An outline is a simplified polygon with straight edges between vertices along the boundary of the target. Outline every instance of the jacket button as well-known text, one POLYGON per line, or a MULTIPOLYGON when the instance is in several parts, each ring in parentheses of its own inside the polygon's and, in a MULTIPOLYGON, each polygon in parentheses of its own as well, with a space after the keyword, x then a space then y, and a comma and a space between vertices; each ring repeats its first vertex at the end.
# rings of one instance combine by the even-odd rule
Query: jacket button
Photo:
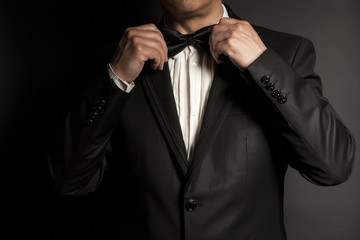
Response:
POLYGON ((104 106, 106 102, 107 101, 103 99, 99 101, 99 105, 102 106, 104 106))
POLYGON ((84 121, 84 125, 87 127, 93 126, 94 124, 94 120, 92 119, 88 119, 84 121))
POLYGON ((196 208, 196 203, 194 199, 188 199, 185 203, 185 209, 190 212, 194 211, 196 208))
POLYGON ((270 80, 270 76, 269 75, 265 75, 261 77, 260 80, 264 85, 267 85, 268 84, 270 80))
POLYGON ((264 87, 269 91, 273 91, 275 88, 275 84, 271 82, 270 82, 264 87))
POLYGON ((277 101, 281 104, 282 104, 286 103, 287 99, 288 98, 284 95, 280 95, 277 97, 277 101))
POLYGON ((272 97, 277 98, 282 94, 281 90, 276 90, 274 91, 273 91, 271 95, 272 97))

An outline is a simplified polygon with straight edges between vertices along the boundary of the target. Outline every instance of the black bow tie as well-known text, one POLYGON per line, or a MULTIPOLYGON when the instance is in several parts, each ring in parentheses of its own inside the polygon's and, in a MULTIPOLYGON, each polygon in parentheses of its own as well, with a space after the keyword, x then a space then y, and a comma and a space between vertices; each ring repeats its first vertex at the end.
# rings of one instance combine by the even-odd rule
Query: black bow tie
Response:
POLYGON ((163 35, 167 45, 168 49, 168 57, 171 57, 182 51, 186 46, 191 45, 197 47, 201 47, 204 51, 209 51, 208 41, 211 32, 214 25, 212 25, 202 28, 195 32, 190 34, 183 34, 174 29, 171 28, 162 22, 159 28, 163 35))

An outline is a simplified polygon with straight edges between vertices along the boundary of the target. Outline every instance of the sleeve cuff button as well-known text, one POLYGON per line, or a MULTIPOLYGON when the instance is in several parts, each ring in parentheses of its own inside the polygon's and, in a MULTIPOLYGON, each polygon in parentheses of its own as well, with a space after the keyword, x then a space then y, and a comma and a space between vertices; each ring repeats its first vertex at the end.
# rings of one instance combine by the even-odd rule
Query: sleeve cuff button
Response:
POLYGON ((270 76, 269 75, 265 75, 261 77, 260 80, 263 84, 268 84, 270 80, 270 76))

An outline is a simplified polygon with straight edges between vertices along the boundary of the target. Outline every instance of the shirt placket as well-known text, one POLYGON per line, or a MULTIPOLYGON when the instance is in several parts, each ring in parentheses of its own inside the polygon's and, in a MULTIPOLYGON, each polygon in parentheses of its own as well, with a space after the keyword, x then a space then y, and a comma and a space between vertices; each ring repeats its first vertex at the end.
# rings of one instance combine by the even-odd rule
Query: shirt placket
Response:
POLYGON ((194 144, 196 140, 197 130, 199 122, 199 117, 200 107, 201 99, 200 101, 201 93, 201 68, 199 59, 199 55, 196 49, 192 48, 190 49, 189 64, 190 64, 189 69, 189 97, 190 95, 189 108, 190 112, 189 117, 189 145, 190 147, 188 152, 188 156, 190 155, 192 150, 193 150, 194 144))

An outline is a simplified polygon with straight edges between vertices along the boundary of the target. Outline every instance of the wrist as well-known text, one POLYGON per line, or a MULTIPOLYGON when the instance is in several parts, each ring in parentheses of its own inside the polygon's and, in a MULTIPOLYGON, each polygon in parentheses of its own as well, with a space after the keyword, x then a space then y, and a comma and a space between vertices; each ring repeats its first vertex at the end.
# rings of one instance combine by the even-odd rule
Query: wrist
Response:
POLYGON ((135 79, 127 77, 126 74, 123 74, 122 71, 117 68, 111 63, 109 63, 109 67, 113 74, 119 79, 129 84, 131 84, 135 79))
POLYGON ((134 82, 131 82, 129 83, 125 81, 116 74, 113 69, 110 63, 108 65, 108 73, 110 78, 117 86, 119 88, 124 91, 128 93, 133 89, 135 85, 134 82))

